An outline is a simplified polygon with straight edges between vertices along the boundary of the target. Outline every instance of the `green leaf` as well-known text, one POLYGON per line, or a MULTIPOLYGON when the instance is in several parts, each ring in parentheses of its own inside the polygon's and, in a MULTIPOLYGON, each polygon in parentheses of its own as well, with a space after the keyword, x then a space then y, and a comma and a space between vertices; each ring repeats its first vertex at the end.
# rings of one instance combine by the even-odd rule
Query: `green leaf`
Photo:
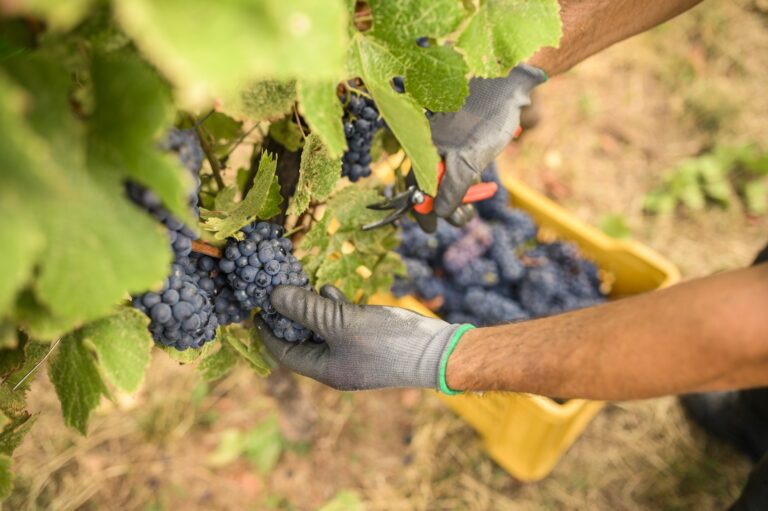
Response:
POLYGON ((170 92, 159 76, 145 63, 133 54, 122 53, 94 57, 91 71, 94 87, 95 109, 89 122, 89 158, 93 167, 109 173, 109 177, 121 183, 128 177, 155 191, 171 211, 191 225, 192 218, 188 206, 188 196, 194 185, 188 171, 184 169, 176 156, 158 149, 156 139, 170 125, 173 113, 170 92))
POLYGON ((0 75, 0 130, 4 133, 0 145, 0 203, 17 211, 24 211, 30 225, 29 231, 43 233, 47 250, 38 253, 39 275, 35 285, 35 295, 55 316, 70 324, 104 315, 129 291, 141 291, 161 282, 167 272, 170 256, 167 237, 162 228, 123 198, 122 184, 101 182, 93 177, 85 166, 85 148, 82 128, 71 115, 68 101, 70 82, 67 73, 46 59, 31 58, 22 66, 14 66, 14 70, 26 68, 13 76, 30 89, 22 91, 0 75))
POLYGON ((9 455, 0 455, 0 500, 7 498, 10 494, 13 488, 13 482, 12 461, 9 455))
POLYGON ((246 197, 231 210, 220 217, 210 217, 205 221, 204 228, 215 233, 214 237, 221 240, 231 236, 236 233, 239 229, 255 220, 268 200, 275 176, 277 161, 274 155, 266 151, 262 153, 258 170, 254 178, 253 185, 246 197))
POLYGON ((259 2, 236 0, 213 2, 205 0, 168 0, 161 2, 146 0, 114 0, 117 18, 145 55, 181 89, 184 99, 198 103, 217 95, 228 96, 252 79, 336 79, 341 75, 346 41, 347 13, 341 0, 266 0, 259 2))
POLYGON ((75 328, 81 322, 75 317, 63 317, 55 315, 50 309, 39 301, 31 290, 23 290, 18 296, 13 318, 18 322, 19 328, 35 340, 46 341, 52 340, 75 328))
POLYGON ((437 167, 440 160, 436 150, 432 144, 430 131, 428 122, 421 107, 409 94, 396 94, 390 83, 391 78, 402 71, 402 65, 388 47, 375 38, 356 34, 349 49, 348 64, 352 73, 361 77, 374 99, 381 114, 411 160, 418 184, 427 194, 434 195, 437 188, 437 167))
POLYGON ((233 208, 236 203, 235 199, 238 191, 237 185, 230 185, 217 193, 214 200, 214 208, 218 211, 227 211, 233 208))
POLYGON ((319 136, 312 132, 307 139, 301 158, 300 176, 288 209, 288 215, 299 215, 305 211, 312 200, 324 201, 333 190, 340 176, 341 170, 341 160, 331 155, 319 136))
POLYGON ((30 430, 36 419, 37 418, 24 411, 11 419, 3 428, 0 432, 0 453, 6 455, 10 456, 21 443, 26 435, 30 430))
POLYGON ((245 436, 244 443, 244 452, 245 456, 259 471, 262 475, 266 475, 273 470, 277 463, 283 450, 284 442, 279 430, 277 418, 273 415, 263 421, 255 427, 245 436))
POLYGON ((333 498, 317 510, 319 511, 365 511, 365 506, 357 493, 351 490, 344 489, 339 491, 333 498))
POLYGON ((244 359, 253 370, 260 376, 265 376, 269 374, 271 369, 260 353, 261 341, 255 328, 249 332, 239 325, 232 325, 227 327, 220 329, 219 334, 224 342, 228 343, 240 357, 244 359))
POLYGON ((188 349, 181 351, 171 347, 155 345, 160 349, 166 353, 171 359, 182 364, 186 364, 191 363, 199 359, 207 357, 209 353, 213 350, 214 344, 209 342, 203 345, 202 348, 196 349, 188 349))
POLYGON ((225 101, 224 108, 237 116, 243 117, 253 121, 259 121, 266 120, 271 121, 279 119, 292 111, 296 98, 296 81, 283 81, 267 80, 252 83, 236 94, 234 99, 228 103, 225 101))
POLYGON ((44 237, 31 218, 22 210, 11 210, 7 204, 0 204, 0 217, 13 220, 7 221, 0 231, 0 260, 0 270, 2 274, 0 281, 0 316, 4 316, 12 304, 17 291, 29 280, 39 253, 44 245, 44 237))
POLYGON ((51 347, 41 343, 27 341, 24 345, 12 350, 3 350, 4 366, 0 388, 0 410, 9 417, 14 417, 25 414, 26 396, 30 384, 37 375, 38 363, 48 354, 51 347), (6 360, 12 357, 12 361, 6 360))
POLYGON ((749 212, 755 215, 764 215, 768 210, 768 183, 764 180, 755 180, 745 184, 743 188, 743 192, 746 205, 749 212))
POLYGON ((233 369, 237 362, 237 358, 236 354, 228 344, 220 343, 220 349, 203 359, 199 364, 198 369, 201 373, 205 381, 212 381, 217 380, 225 376, 233 369))
POLYGON ((434 111, 454 111, 460 108, 468 92, 467 74, 469 70, 464 58, 450 46, 436 45, 424 48, 417 45, 416 40, 420 37, 438 38, 454 33, 464 16, 464 11, 457 0, 408 0, 393 2, 382 0, 372 0, 370 3, 373 15, 373 28, 368 36, 376 38, 387 45, 389 50, 397 59, 402 67, 407 93, 411 95, 423 106, 434 111))
POLYGON ((308 82, 302 81, 298 83, 299 105, 301 113, 314 134, 318 135, 323 142, 329 155, 336 158, 341 157, 347 146, 342 120, 343 109, 337 94, 337 86, 335 82, 308 82))
POLYGON ((275 176, 269 189, 268 195, 257 216, 260 219, 270 219, 282 213, 281 206, 283 199, 278 176, 275 176))
POLYGON ((236 120, 222 112, 213 112, 205 118, 202 126, 205 130, 213 139, 217 143, 224 141, 233 141, 238 139, 242 134, 242 122, 236 120))
POLYGON ((600 229, 609 236, 619 239, 626 239, 631 237, 631 231, 629 225, 628 225, 624 216, 620 214, 610 214, 603 217, 600 222, 600 229))
POLYGON ((46 27, 56 31, 64 31, 74 26, 85 17, 94 0, 69 0, 64 2, 57 0, 23 0, 20 2, 9 3, 0 8, 6 14, 27 14, 42 18, 46 23, 46 27), (10 13, 5 10, 10 8, 10 13))
POLYGON ((561 34, 558 0, 480 0, 475 12, 456 43, 457 48, 463 53, 473 75, 485 77, 494 77, 505 76, 513 66, 527 59, 542 46, 558 46, 561 34))
POLYGON ((92 411, 98 406, 102 395, 108 396, 108 392, 100 375, 93 356, 83 344, 82 331, 77 331, 62 338, 61 342, 49 365, 49 375, 60 401, 65 424, 78 430, 81 434, 85 435, 88 421, 92 411))
POLYGON ((369 209, 367 205, 381 200, 379 193, 371 187, 357 185, 343 188, 327 202, 324 215, 320 222, 315 223, 301 242, 299 248, 306 254, 302 261, 305 270, 316 287, 329 283, 337 285, 349 297, 355 301, 360 301, 380 290, 389 289, 394 274, 403 272, 403 263, 394 251, 398 244, 397 231, 391 226, 385 226, 375 230, 363 231, 360 225, 380 219, 388 213, 369 209))
POLYGON ((81 336, 83 341, 93 346, 98 356, 99 366, 108 380, 119 389, 126 392, 134 392, 142 381, 150 362, 150 354, 153 341, 147 329, 148 319, 144 314, 130 307, 121 307, 117 313, 106 318, 91 323, 82 329, 81 336))
POLYGON ((292 117, 287 117, 279 121, 272 123, 269 128, 269 136, 289 151, 294 152, 298 151, 301 147, 304 141, 302 134, 292 117))

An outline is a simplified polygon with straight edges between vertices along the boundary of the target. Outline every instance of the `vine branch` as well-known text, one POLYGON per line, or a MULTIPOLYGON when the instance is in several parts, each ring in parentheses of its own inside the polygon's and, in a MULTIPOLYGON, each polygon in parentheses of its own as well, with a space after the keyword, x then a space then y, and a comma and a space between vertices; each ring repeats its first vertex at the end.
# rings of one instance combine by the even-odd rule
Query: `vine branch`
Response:
POLYGON ((198 135, 202 149, 212 169, 213 175, 219 189, 224 189, 226 186, 221 175, 221 166, 219 161, 214 155, 206 134, 202 126, 196 124, 195 129, 198 135))

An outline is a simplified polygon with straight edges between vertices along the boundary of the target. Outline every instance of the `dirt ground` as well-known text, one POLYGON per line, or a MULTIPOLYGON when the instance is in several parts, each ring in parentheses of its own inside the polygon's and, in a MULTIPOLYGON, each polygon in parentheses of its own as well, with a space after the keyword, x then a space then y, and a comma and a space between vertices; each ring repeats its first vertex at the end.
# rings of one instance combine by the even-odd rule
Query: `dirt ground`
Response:
MULTIPOLYGON (((608 405, 592 422, 546 480, 531 484, 518 483, 490 460, 473 430, 428 392, 408 390, 341 394, 304 379, 299 385, 311 405, 307 440, 281 442, 275 453, 258 444, 251 456, 220 457, 229 436, 275 420, 276 401, 268 394, 268 383, 243 369, 212 385, 203 384, 190 367, 180 367, 158 352, 144 388, 134 397, 118 396, 98 409, 86 439, 64 427, 51 384, 43 376, 34 384, 29 401, 40 418, 14 457, 18 474, 17 489, 4 507, 15 510, 197 510, 316 509, 347 489, 358 497, 361 506, 336 500, 336 509, 403 510, 720 510, 737 495, 749 469, 749 461, 688 425, 674 397, 608 405)), ((767 218, 749 218, 737 207, 728 210, 712 209, 700 214, 655 218, 642 215, 642 198, 680 158, 694 155, 716 143, 755 142, 768 149, 764 123, 768 115, 768 10, 762 1, 707 2, 669 24, 614 47, 541 87, 535 98, 541 122, 501 157, 501 166, 557 200, 579 218, 597 226, 606 214, 622 214, 635 238, 653 247, 678 265, 687 278, 746 265, 768 238, 767 218)))

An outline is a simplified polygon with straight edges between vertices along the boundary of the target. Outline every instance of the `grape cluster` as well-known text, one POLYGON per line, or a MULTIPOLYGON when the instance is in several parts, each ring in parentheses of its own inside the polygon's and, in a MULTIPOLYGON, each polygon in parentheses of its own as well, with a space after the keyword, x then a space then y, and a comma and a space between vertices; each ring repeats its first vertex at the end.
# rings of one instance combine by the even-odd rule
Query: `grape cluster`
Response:
POLYGON ((206 342, 214 339, 218 322, 217 317, 213 312, 210 295, 198 286, 182 265, 173 264, 170 275, 165 279, 162 289, 158 292, 148 292, 133 299, 132 303, 134 307, 148 315, 151 320, 149 328, 155 341, 165 346, 171 346, 181 351, 191 348, 200 348, 206 342))
POLYGON ((204 157, 204 153, 197 134, 194 129, 188 129, 182 130, 174 127, 170 129, 165 138, 160 144, 160 148, 169 151, 176 153, 183 166, 191 172, 199 188, 199 173, 204 157))
MULTIPOLYGON (((440 219, 436 233, 430 235, 423 233, 415 222, 404 220, 399 251, 406 265, 407 275, 396 278, 391 291, 397 296, 412 294, 429 302, 444 319, 453 323, 470 323, 481 326, 492 325, 562 312, 592 305, 605 300, 596 266, 582 257, 577 247, 572 243, 560 241, 540 244, 536 242, 537 227, 529 214, 508 205, 509 195, 502 185, 494 197, 476 204, 479 216, 460 228, 454 227, 440 219)), ((491 166, 483 174, 482 181, 500 183, 495 167, 491 166)))
POLYGON ((349 86, 340 96, 344 109, 343 123, 347 146, 347 150, 342 157, 342 177, 348 177, 350 181, 354 182, 371 174, 371 145, 376 131, 384 125, 374 101, 364 90, 358 88, 355 80, 348 81, 349 86))
MULTIPOLYGON (((283 236, 282 226, 265 222, 253 223, 241 229, 244 239, 229 238, 220 261, 208 256, 191 252, 192 241, 196 239, 196 233, 167 211, 155 193, 133 182, 127 182, 126 187, 127 196, 166 227, 174 256, 170 274, 159 291, 151 291, 133 298, 132 304, 151 318, 149 329, 157 343, 178 349, 199 348, 215 337, 217 326, 241 322, 248 319, 251 309, 259 309, 259 314, 277 336, 291 342, 304 341, 311 337, 311 332, 276 313, 269 300, 270 293, 275 286, 286 284, 310 288, 307 277, 298 261, 292 254, 292 242, 283 236)), ((182 130, 172 129, 161 147, 174 152, 193 175, 199 188, 199 174, 203 153, 194 130, 182 130)), ((197 188, 189 198, 189 207, 197 214, 197 188)))
POLYGON ((260 316, 276 336, 290 342, 301 342, 310 338, 311 332, 300 325, 285 318, 276 312, 270 301, 270 295, 275 286, 288 285, 303 287, 307 289, 311 287, 299 261, 292 254, 292 242, 283 236, 283 229, 278 225, 266 222, 258 222, 245 227, 240 231, 245 235, 243 240, 229 239, 219 263, 219 269, 223 274, 232 290, 232 295, 244 310, 260 308, 260 316))
MULTIPOLYGON (((150 317, 149 330, 157 343, 178 349, 199 348, 206 342, 213 340, 219 322, 212 301, 215 291, 210 275, 202 278, 191 253, 192 243, 197 237, 195 232, 167 210, 154 192, 134 182, 126 182, 126 194, 136 204, 145 210, 166 228, 174 257, 170 272, 159 292, 152 291, 133 297, 132 305, 150 317)), ((197 213, 197 195, 200 182, 198 174, 202 164, 203 152, 194 130, 180 130, 173 128, 161 144, 161 148, 175 152, 183 164, 194 177, 197 185, 189 197, 188 204, 196 217, 197 213)))

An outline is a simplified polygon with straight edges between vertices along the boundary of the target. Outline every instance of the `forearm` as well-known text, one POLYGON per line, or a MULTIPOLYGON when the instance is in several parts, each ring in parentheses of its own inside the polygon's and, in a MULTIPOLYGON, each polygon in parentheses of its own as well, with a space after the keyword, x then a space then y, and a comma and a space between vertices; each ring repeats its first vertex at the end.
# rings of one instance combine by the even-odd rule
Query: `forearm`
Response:
POLYGON ((447 383, 451 388, 470 390, 506 390, 533 393, 556 397, 622 400, 692 392, 768 385, 768 263, 755 267, 691 281, 668 289, 612 302, 600 306, 542 319, 496 327, 475 329, 464 335, 447 363, 447 383))
POLYGON ((530 59, 529 63, 544 70, 550 76, 564 72, 588 57, 618 42, 645 31, 668 20, 698 4, 702 0, 560 0, 563 34, 558 48, 544 48, 530 59))

